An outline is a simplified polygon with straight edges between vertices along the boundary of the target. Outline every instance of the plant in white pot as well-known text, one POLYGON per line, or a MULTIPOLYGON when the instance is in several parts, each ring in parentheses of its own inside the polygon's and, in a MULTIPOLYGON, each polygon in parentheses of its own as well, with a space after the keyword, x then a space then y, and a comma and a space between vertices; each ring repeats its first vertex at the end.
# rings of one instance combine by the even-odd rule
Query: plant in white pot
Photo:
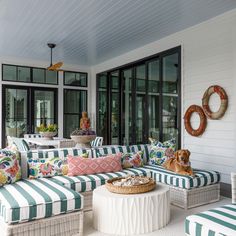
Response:
POLYGON ((45 126, 46 125, 42 124, 38 127, 37 128, 38 132, 42 135, 42 137, 49 140, 53 139, 53 137, 57 135, 58 128, 56 124, 49 124, 45 126))
POLYGON ((80 120, 80 129, 78 129, 74 130, 71 134, 71 138, 77 145, 77 147, 82 148, 89 148, 91 147, 90 143, 96 138, 96 134, 95 131, 91 130, 90 127, 90 120, 88 117, 88 116, 87 112, 82 112, 82 117, 80 120))

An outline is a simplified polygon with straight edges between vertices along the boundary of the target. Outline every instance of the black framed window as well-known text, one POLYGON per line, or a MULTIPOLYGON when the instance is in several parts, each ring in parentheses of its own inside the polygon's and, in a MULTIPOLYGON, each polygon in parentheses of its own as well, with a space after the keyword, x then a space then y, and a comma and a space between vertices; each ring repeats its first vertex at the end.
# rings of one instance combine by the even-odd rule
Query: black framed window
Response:
POLYGON ((64 85, 70 86, 87 87, 87 73, 81 72, 75 72, 65 71, 64 74, 64 85))
POLYGON ((27 83, 49 84, 56 85, 58 84, 58 72, 56 71, 49 71, 44 68, 31 67, 23 66, 16 65, 2 64, 2 80, 5 81, 11 81, 27 83))
POLYGON ((2 115, 2 146, 4 147, 6 143, 6 136, 23 137, 25 133, 35 133, 37 127, 41 124, 46 124, 44 125, 55 123, 57 124, 58 120, 57 118, 58 114, 58 103, 57 105, 58 97, 57 92, 58 92, 56 88, 50 88, 34 87, 14 85, 3 85, 2 96, 2 102, 3 106, 2 115))
POLYGON ((69 138, 72 131, 80 127, 80 118, 82 117, 82 113, 83 111, 87 111, 87 90, 82 90, 64 89, 64 137, 65 137, 69 138))
POLYGON ((97 75, 97 133, 104 137, 105 144, 117 144, 124 145, 148 143, 148 138, 151 137, 159 140, 162 142, 172 138, 176 139, 178 148, 181 146, 181 62, 181 47, 177 47, 123 66, 106 71, 97 75), (116 132, 116 124, 117 122, 119 132, 116 132))

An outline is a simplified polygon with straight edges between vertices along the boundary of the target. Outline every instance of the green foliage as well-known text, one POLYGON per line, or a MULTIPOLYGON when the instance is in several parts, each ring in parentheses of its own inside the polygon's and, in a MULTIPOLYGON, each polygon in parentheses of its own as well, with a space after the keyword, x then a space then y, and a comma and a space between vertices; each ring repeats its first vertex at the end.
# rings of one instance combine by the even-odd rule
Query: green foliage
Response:
POLYGON ((58 130, 58 128, 56 124, 49 124, 46 126, 43 124, 41 124, 38 128, 37 126, 37 131, 40 132, 57 132, 58 130))

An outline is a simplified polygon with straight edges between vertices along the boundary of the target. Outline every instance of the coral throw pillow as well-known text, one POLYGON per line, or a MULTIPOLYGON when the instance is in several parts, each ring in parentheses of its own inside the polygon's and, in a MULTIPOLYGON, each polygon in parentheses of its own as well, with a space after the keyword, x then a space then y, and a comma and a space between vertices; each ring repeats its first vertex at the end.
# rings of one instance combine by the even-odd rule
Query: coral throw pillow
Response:
POLYGON ((122 166, 124 169, 127 168, 138 167, 142 167, 143 165, 143 153, 145 152, 141 151, 137 151, 139 152, 125 153, 123 154, 121 159, 122 161, 122 166))
POLYGON ((83 175, 94 174, 111 172, 122 171, 121 160, 122 153, 117 153, 119 154, 114 154, 103 157, 97 158, 86 158, 88 159, 83 158, 75 157, 68 155, 68 175, 71 176, 83 175))

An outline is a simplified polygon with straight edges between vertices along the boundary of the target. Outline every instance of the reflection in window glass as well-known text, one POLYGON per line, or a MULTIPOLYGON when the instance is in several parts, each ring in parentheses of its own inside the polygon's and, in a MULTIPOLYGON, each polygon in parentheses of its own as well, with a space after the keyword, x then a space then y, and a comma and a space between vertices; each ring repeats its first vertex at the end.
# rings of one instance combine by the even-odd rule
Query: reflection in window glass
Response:
POLYGON ((56 71, 52 71, 46 70, 46 83, 49 84, 57 84, 58 83, 57 80, 57 72, 56 71))
POLYGON ((17 78, 18 76, 17 80, 20 82, 30 82, 30 68, 26 67, 17 67, 17 76, 18 74, 17 78))
POLYGON ((178 70, 178 55, 177 53, 164 57, 163 60, 163 93, 177 93, 177 88, 178 70))
POLYGON ((145 83, 146 83, 145 80, 145 65, 140 65, 142 66, 137 66, 136 69, 136 89, 137 91, 141 91, 145 92, 145 86, 146 88, 145 83))
POLYGON ((159 140, 160 136, 159 123, 160 118, 159 117, 159 90, 159 82, 160 78, 159 73, 159 60, 155 60, 148 63, 148 110, 149 124, 148 137, 150 137, 159 140))
POLYGON ((34 123, 36 128, 42 124, 46 125, 55 123, 55 119, 54 102, 54 91, 44 91, 36 90, 34 93, 34 106, 35 121, 34 123))
POLYGON ((124 145, 128 145, 132 144, 132 91, 132 69, 128 69, 123 71, 123 115, 123 124, 122 136, 123 140, 122 140, 124 145))
POLYGON ((119 92, 119 76, 118 72, 115 72, 111 73, 111 86, 112 90, 111 97, 111 126, 112 124, 111 131, 111 144, 118 144, 119 142, 119 113, 120 115, 119 110, 120 99, 119 92))
POLYGON ((153 93, 159 92, 159 83, 160 79, 159 74, 159 60, 154 60, 156 61, 153 61, 149 63, 148 64, 148 91, 151 92, 155 92, 153 93))
POLYGON ((17 75, 16 66, 3 65, 2 69, 3 71, 3 77, 2 79, 6 81, 16 81, 17 79, 17 75))
POLYGON ((106 72, 98 75, 98 113, 97 115, 98 119, 96 125, 97 136, 102 136, 104 144, 107 144, 108 140, 107 119, 107 109, 108 111, 107 102, 108 104, 107 95, 107 89, 108 91, 107 85, 108 87, 107 81, 108 81, 106 72))
POLYGON ((33 82, 36 83, 45 83, 45 70, 43 69, 37 68, 33 68, 33 82))
POLYGON ((5 125, 5 132, 6 136, 21 137, 23 137, 24 133, 26 133, 27 125, 27 90, 21 89, 12 89, 8 88, 6 89, 6 93, 5 102, 6 100, 5 107, 6 114, 5 125))
POLYGON ((86 87, 87 85, 87 73, 73 72, 65 72, 64 75, 64 84, 66 85, 77 86, 86 87))
POLYGON ((76 129, 80 127, 80 118, 82 117, 82 113, 83 111, 87 111, 87 91, 79 90, 75 90, 65 89, 64 92, 64 137, 70 137, 71 132, 76 129))
POLYGON ((174 96, 163 96, 163 114, 162 118, 163 126, 163 140, 168 140, 172 138, 177 138, 178 131, 177 126, 178 128, 177 121, 177 107, 178 97, 173 95, 174 96))

